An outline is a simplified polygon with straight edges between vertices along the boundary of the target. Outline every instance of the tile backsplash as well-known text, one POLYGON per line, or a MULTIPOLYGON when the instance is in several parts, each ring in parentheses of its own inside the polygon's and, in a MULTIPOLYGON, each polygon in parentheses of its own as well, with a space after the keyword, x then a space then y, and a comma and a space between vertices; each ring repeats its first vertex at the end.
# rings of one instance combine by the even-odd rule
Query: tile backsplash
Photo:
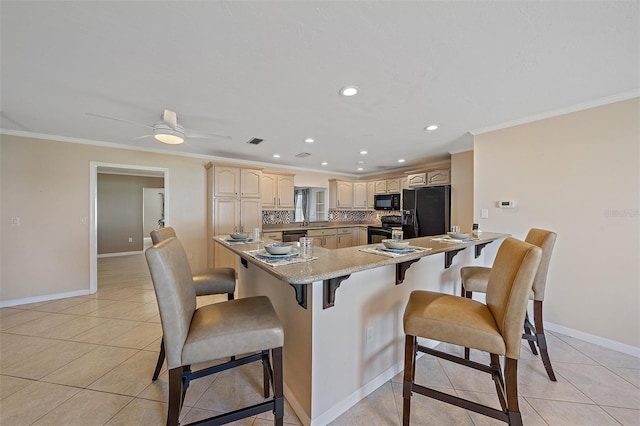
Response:
MULTIPOLYGON (((385 211, 363 211, 341 210, 329 210, 329 222, 361 222, 365 223, 378 221, 381 216, 386 215, 398 215, 402 213, 399 211, 393 211, 389 212, 385 211)), ((262 221, 263 225, 275 225, 291 223, 294 216, 294 211, 263 210, 262 215, 262 221)))

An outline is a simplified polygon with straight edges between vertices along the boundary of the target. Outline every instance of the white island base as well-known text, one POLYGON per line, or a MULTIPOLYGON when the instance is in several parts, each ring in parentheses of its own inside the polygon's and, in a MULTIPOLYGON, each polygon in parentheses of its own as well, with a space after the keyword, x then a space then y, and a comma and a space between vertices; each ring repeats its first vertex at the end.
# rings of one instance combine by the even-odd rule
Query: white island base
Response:
MULTIPOLYGON (((302 423, 306 425, 326 425, 403 370, 404 335, 402 318, 410 293, 417 289, 437 291, 452 294, 460 294, 460 267, 470 265, 490 266, 500 242, 496 241, 476 259, 472 247, 458 253, 451 267, 444 269, 445 253, 438 253, 423 257, 407 269, 403 284, 395 285, 396 265, 388 265, 353 273, 339 285, 335 293, 335 306, 323 309, 323 281, 318 281, 307 285, 307 309, 297 304, 294 288, 251 262, 238 265, 238 297, 265 295, 270 298, 284 327, 285 341, 283 353, 285 396, 302 423)), ((433 346, 438 342, 421 342, 433 346)))

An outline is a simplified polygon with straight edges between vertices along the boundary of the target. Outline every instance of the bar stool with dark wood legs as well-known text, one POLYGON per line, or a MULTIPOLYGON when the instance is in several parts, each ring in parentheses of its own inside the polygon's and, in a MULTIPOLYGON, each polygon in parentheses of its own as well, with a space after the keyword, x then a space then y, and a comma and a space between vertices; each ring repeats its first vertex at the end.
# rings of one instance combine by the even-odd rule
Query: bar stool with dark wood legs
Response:
MULTIPOLYGON (((551 257, 557 236, 555 232, 533 228, 527 234, 524 241, 542 248, 542 256, 539 268, 534 281, 529 300, 533 300, 534 316, 533 315, 535 325, 530 322, 528 313, 525 317, 523 339, 527 340, 533 354, 538 355, 537 345, 544 366, 550 381, 557 381, 550 361, 543 322, 543 304, 545 293, 547 276, 551 257)), ((462 297, 472 298, 474 292, 486 293, 491 268, 469 266, 460 269, 462 285, 461 292, 462 297)), ((465 347, 465 358, 469 360, 469 349, 465 347)))
POLYGON ((403 388, 403 425, 408 426, 410 422, 411 397, 413 392, 470 410, 515 425, 522 425, 522 420, 518 403, 517 368, 521 344, 521 327, 524 320, 528 298, 541 259, 541 248, 512 238, 508 238, 500 245, 489 279, 486 304, 462 297, 430 291, 412 291, 406 307, 403 320, 405 335, 405 358, 403 388), (495 384, 501 410, 448 394, 415 383, 415 362, 417 352, 421 352, 468 367, 491 374, 495 384), (420 337, 481 350, 490 353, 490 364, 486 365, 423 346, 416 341, 420 337), (504 378, 500 366, 500 355, 505 357, 504 378))
POLYGON ((170 238, 148 249, 145 253, 158 303, 163 331, 169 375, 169 397, 167 426, 178 426, 181 409, 190 381, 255 361, 262 361, 264 380, 264 398, 270 398, 270 384, 273 384, 273 397, 263 402, 209 418, 195 424, 222 424, 254 416, 262 412, 273 411, 275 425, 283 425, 284 406, 282 364, 283 328, 268 297, 260 296, 220 302, 196 308, 196 297, 191 271, 184 249, 177 238, 170 238), (191 365, 223 359, 228 359, 234 355, 237 359, 197 371, 191 371, 191 365))
MULTIPOLYGON (((233 300, 236 286, 235 278, 236 274, 235 269, 227 267, 220 267, 218 268, 211 268, 203 272, 193 274, 193 284, 195 288, 196 296, 206 296, 220 294, 227 294, 227 300, 233 300)), ((154 245, 169 238, 177 238, 176 233, 173 227, 164 227, 151 231, 150 236, 154 245)), ((164 340, 162 339, 159 354, 156 366, 152 378, 153 381, 157 380, 164 362, 165 356, 164 340)))

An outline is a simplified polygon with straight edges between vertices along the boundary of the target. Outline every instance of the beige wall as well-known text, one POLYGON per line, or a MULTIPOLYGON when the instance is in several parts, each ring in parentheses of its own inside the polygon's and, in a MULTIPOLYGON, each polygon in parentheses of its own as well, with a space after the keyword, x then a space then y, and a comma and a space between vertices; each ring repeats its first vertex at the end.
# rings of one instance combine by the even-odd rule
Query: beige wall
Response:
POLYGON ((639 98, 629 100, 475 136, 474 215, 483 230, 506 232, 523 239, 530 227, 547 228, 559 234, 551 264, 545 301, 545 320, 556 325, 640 348, 639 221, 639 98), (515 200, 519 206, 511 211, 494 207, 498 200, 515 200), (489 209, 489 219, 480 219, 481 208, 489 209))
POLYGON ((2 218, 20 217, 22 226, 11 226, 10 220, 2 221, 0 301, 6 301, 85 290, 89 290, 89 220, 83 225, 80 218, 89 218, 90 198, 89 174, 91 161, 150 167, 168 168, 169 174, 167 190, 170 194, 169 225, 176 227, 185 249, 194 255, 190 262, 194 270, 205 268, 206 262, 206 213, 206 176, 204 165, 208 160, 103 147, 2 135, 0 144, 1 162, 2 218))
POLYGON ((473 158, 473 150, 459 153, 452 154, 451 159, 451 225, 458 225, 464 233, 471 231, 473 220, 473 158))
POLYGON ((143 251, 143 238, 150 235, 143 230, 143 188, 147 187, 154 188, 164 188, 164 178, 97 173, 97 253, 101 254, 139 251, 143 251), (127 240, 131 238, 131 243, 127 240))

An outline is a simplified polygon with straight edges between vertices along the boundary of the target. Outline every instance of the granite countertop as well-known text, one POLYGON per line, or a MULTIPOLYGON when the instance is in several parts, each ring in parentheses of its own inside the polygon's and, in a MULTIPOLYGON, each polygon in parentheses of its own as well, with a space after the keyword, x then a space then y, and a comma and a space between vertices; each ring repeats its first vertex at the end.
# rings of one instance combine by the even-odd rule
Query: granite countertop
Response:
POLYGON ((429 255, 463 249, 467 247, 483 244, 508 237, 508 234, 483 232, 474 240, 462 242, 452 242, 438 241, 438 237, 422 237, 409 240, 411 246, 429 249, 410 253, 396 257, 389 257, 362 251, 363 248, 374 248, 376 244, 337 249, 327 249, 315 246, 313 254, 318 259, 290 265, 274 267, 266 264, 245 253, 245 252, 259 249, 263 247, 264 242, 257 243, 231 244, 225 241, 225 236, 218 236, 214 237, 215 242, 224 246, 244 259, 283 281, 292 284, 305 284, 340 277, 357 272, 387 265, 400 263, 421 258, 429 255))

